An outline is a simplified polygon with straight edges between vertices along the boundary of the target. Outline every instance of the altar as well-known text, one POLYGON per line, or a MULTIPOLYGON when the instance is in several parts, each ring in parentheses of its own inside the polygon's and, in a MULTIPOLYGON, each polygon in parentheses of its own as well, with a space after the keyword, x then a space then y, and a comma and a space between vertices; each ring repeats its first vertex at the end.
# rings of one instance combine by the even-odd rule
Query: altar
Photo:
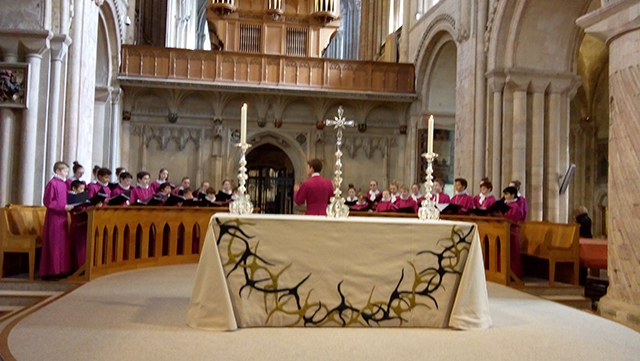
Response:
POLYGON ((203 247, 188 311, 187 322, 191 327, 219 331, 250 327, 421 327, 467 329, 490 328, 491 322, 482 256, 477 228, 473 223, 408 219, 354 218, 338 219, 314 216, 249 214, 241 215, 218 213, 211 218, 203 247))

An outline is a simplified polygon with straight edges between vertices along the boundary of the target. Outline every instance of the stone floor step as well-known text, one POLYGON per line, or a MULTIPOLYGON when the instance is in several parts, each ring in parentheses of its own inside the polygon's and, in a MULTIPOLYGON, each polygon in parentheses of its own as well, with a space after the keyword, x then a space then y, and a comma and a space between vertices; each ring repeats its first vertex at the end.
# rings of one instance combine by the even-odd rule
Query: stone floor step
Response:
POLYGON ((547 286, 535 285, 530 285, 526 284, 524 286, 514 287, 519 290, 533 295, 540 296, 584 296, 584 287, 580 286, 570 285, 563 285, 551 287, 547 286))
POLYGON ((79 284, 62 281, 49 282, 41 281, 15 280, 2 279, 0 282, 0 290, 21 290, 25 291, 29 290, 36 291, 42 291, 65 292, 74 288, 79 284))
POLYGON ((567 306, 573 307, 579 309, 590 310, 592 306, 592 300, 588 298, 581 296, 576 296, 554 295, 549 295, 545 296, 540 296, 545 299, 563 304, 567 306))

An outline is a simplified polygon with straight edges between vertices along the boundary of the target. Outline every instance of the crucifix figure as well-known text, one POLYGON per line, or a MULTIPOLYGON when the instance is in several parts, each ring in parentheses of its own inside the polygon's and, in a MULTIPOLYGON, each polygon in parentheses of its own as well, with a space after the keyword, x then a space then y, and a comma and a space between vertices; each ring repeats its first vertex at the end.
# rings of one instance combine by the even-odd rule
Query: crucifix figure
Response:
POLYGON ((343 107, 339 105, 338 114, 334 119, 335 120, 328 119, 323 122, 327 126, 334 126, 334 129, 338 129, 336 142, 337 150, 335 154, 336 158, 334 177, 334 196, 332 199, 330 204, 327 209, 327 215, 335 217, 344 217, 348 216, 348 206, 344 205, 344 199, 342 199, 340 187, 342 182, 341 171, 342 164, 341 161, 342 154, 341 150, 342 138, 342 132, 345 127, 354 127, 356 123, 352 120, 348 120, 343 117, 344 111, 343 107))

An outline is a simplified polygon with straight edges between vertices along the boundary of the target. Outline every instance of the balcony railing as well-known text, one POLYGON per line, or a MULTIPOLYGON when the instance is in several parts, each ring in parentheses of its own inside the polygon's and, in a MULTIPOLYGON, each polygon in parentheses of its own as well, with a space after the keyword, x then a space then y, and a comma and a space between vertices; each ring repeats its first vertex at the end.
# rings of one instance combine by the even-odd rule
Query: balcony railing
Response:
POLYGON ((244 86, 297 88, 341 91, 391 93, 410 95, 415 93, 415 77, 413 64, 371 62, 258 54, 177 49, 146 46, 129 46, 122 47, 122 63, 119 77, 123 80, 131 79, 158 80, 177 80, 183 82, 237 85, 244 86))

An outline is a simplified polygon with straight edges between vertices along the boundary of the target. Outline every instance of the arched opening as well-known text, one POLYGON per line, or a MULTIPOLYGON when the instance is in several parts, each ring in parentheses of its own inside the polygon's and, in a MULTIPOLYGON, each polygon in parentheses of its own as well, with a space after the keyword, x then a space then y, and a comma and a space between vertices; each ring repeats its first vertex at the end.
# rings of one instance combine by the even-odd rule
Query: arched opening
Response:
POLYGON ((248 172, 247 191, 255 205, 253 206, 260 207, 261 213, 278 214, 291 214, 293 210, 293 201, 294 167, 292 161, 282 149, 272 144, 267 143, 259 146, 247 153, 248 172))

